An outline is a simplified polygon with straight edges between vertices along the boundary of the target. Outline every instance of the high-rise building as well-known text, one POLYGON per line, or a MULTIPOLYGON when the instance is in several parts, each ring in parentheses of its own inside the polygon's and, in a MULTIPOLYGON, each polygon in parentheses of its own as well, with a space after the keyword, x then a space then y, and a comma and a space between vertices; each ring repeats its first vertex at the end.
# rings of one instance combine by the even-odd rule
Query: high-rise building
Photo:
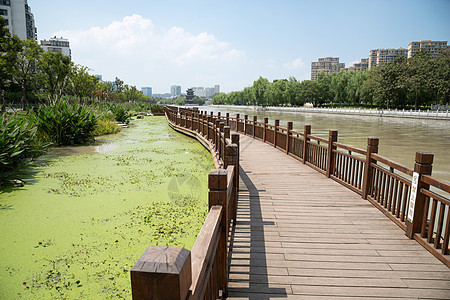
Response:
POLYGON ((450 49, 450 46, 447 45, 447 41, 439 41, 423 40, 418 42, 416 41, 410 42, 408 46, 408 50, 407 57, 409 58, 413 56, 414 54, 420 50, 425 50, 429 52, 432 56, 437 57, 441 55, 443 51, 446 51, 450 49))
POLYGON ((319 57, 318 62, 312 62, 311 65, 311 80, 313 81, 317 81, 318 75, 320 73, 330 74, 339 72, 341 69, 345 68, 345 63, 340 63, 338 57, 327 57, 325 58, 320 58, 319 57))
POLYGON ((382 63, 388 63, 393 62, 396 58, 401 57, 407 58, 408 52, 408 50, 403 48, 393 49, 395 48, 390 48, 388 49, 376 49, 370 50, 369 55, 369 66, 368 64, 369 69, 373 67, 382 63))
POLYGON ((37 30, 35 26, 34 17, 31 12, 31 8, 27 5, 27 0, 0 0, 0 15, 7 20, 8 28, 11 34, 18 36, 22 40, 29 39, 37 41, 37 30))
POLYGON ((61 52, 64 56, 68 56, 71 57, 71 51, 68 39, 62 38, 63 37, 59 38, 55 37, 51 38, 48 40, 41 40, 41 47, 45 50, 43 51, 52 52, 61 52))
POLYGON ((364 71, 368 69, 369 59, 367 58, 363 59, 360 59, 362 60, 358 63, 355 63, 350 67, 342 69, 345 71, 356 71, 356 72, 360 71, 364 71))
POLYGON ((181 96, 181 86, 176 85, 172 85, 171 88, 171 97, 177 97, 181 96))
POLYGON ((150 87, 142 87, 141 89, 142 93, 146 96, 148 96, 152 97, 152 88, 150 87))

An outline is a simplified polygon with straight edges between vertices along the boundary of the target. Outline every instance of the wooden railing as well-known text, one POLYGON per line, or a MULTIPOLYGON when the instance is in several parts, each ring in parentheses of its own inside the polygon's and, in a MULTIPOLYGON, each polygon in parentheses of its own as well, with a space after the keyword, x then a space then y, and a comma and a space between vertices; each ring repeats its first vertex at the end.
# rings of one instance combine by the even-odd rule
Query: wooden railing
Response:
POLYGON ((191 251, 179 247, 153 246, 148 247, 133 267, 131 272, 132 299, 215 299, 227 297, 228 275, 228 240, 236 218, 236 211, 239 177, 239 134, 230 135, 230 128, 218 119, 204 116, 199 117, 196 111, 181 109, 174 107, 166 107, 165 112, 169 125, 176 130, 196 138, 212 153, 216 168, 211 171, 208 176, 208 184, 209 192, 208 196, 209 212, 191 251))
POLYGON ((219 113, 215 116, 201 111, 192 114, 192 110, 186 110, 186 120, 204 120, 211 127, 212 122, 222 122, 232 130, 260 140, 273 146, 359 194, 369 201, 404 230, 408 237, 416 240, 450 268, 449 242, 450 230, 450 201, 448 197, 450 190, 450 182, 439 180, 431 176, 433 154, 424 152, 417 152, 414 168, 409 168, 378 154, 379 139, 375 138, 368 138, 367 149, 362 149, 343 144, 338 142, 338 132, 330 129, 328 139, 312 135, 310 125, 305 125, 303 132, 293 131, 293 122, 288 122, 286 128, 280 127, 278 119, 274 123, 270 125, 266 117, 263 122, 258 122, 257 117, 249 120, 248 115, 232 117, 228 113, 224 116, 219 113), (418 175, 417 188, 412 189, 412 179, 415 171, 418 175), (414 203, 409 202, 411 198, 415 199, 414 203))

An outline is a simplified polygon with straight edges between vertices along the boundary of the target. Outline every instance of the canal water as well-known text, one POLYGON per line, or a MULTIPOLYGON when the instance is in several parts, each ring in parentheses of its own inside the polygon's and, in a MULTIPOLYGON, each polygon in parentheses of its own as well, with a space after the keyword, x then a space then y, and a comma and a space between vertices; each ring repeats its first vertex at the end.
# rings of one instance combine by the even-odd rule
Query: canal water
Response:
POLYGON ((303 132, 304 125, 309 124, 312 128, 312 134, 328 139, 328 130, 333 129, 338 130, 338 142, 365 149, 368 137, 379 137, 379 153, 388 158, 409 167, 413 167, 416 151, 426 151, 434 153, 433 176, 450 182, 450 121, 443 120, 398 118, 371 116, 363 116, 328 114, 296 112, 267 111, 241 108, 235 109, 215 107, 199 107, 200 110, 212 111, 216 114, 219 110, 223 115, 228 111, 234 118, 238 112, 243 119, 244 114, 249 115, 249 119, 253 120, 253 116, 257 116, 260 123, 267 116, 270 124, 274 124, 275 119, 280 119, 280 126, 285 127, 288 121, 292 121, 294 130, 303 132))
POLYGON ((167 124, 165 117, 149 117, 142 120, 133 120, 134 125, 118 134, 101 137, 97 145, 54 149, 38 159, 36 166, 29 169, 24 179, 26 183, 24 187, 0 191, 0 299, 84 299, 131 298, 129 270, 149 245, 167 245, 191 248, 207 214, 207 176, 214 166, 209 152, 195 140, 173 131, 167 124))

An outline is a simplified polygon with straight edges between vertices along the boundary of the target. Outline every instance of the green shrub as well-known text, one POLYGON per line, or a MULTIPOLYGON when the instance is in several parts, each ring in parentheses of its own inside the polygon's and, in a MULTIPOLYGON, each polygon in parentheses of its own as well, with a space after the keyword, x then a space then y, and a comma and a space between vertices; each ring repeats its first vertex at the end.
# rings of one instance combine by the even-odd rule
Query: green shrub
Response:
POLYGON ((58 101, 54 106, 47 105, 39 107, 35 113, 36 120, 38 126, 38 130, 46 134, 56 146, 65 145, 84 144, 93 140, 93 132, 95 129, 97 123, 97 119, 94 113, 78 103, 70 104, 66 101, 58 101))
POLYGON ((114 114, 114 117, 115 121, 126 124, 128 124, 132 115, 125 109, 121 106, 113 103, 109 106, 109 110, 114 114))
POLYGON ((0 115, 0 177, 7 176, 7 173, 13 170, 23 163, 26 158, 34 157, 42 153, 48 145, 38 142, 36 138, 37 134, 37 127, 27 117, 16 115, 8 115, 4 113, 0 115))
POLYGON ((120 132, 122 128, 115 122, 107 118, 102 118, 98 119, 96 127, 92 134, 95 136, 105 135, 108 134, 112 134, 120 132))

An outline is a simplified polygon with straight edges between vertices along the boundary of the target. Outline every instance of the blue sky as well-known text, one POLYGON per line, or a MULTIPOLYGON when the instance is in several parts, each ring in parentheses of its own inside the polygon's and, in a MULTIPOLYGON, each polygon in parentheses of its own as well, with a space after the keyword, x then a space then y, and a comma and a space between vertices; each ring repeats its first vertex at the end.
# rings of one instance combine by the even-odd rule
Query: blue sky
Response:
POLYGON ((370 49, 408 47, 409 42, 419 40, 450 40, 450 0, 371 0, 299 1, 290 0, 266 1, 262 0, 230 1, 190 1, 90 0, 28 0, 35 18, 39 39, 47 39, 55 35, 68 38, 71 43, 73 62, 92 68, 92 74, 102 74, 104 80, 113 80, 117 76, 127 83, 138 87, 151 86, 154 93, 170 92, 170 85, 181 85, 183 90, 193 86, 212 86, 219 83, 222 91, 241 90, 262 75, 270 80, 293 76, 299 80, 310 79, 311 62, 326 56, 338 57, 348 66, 368 56, 370 49))

